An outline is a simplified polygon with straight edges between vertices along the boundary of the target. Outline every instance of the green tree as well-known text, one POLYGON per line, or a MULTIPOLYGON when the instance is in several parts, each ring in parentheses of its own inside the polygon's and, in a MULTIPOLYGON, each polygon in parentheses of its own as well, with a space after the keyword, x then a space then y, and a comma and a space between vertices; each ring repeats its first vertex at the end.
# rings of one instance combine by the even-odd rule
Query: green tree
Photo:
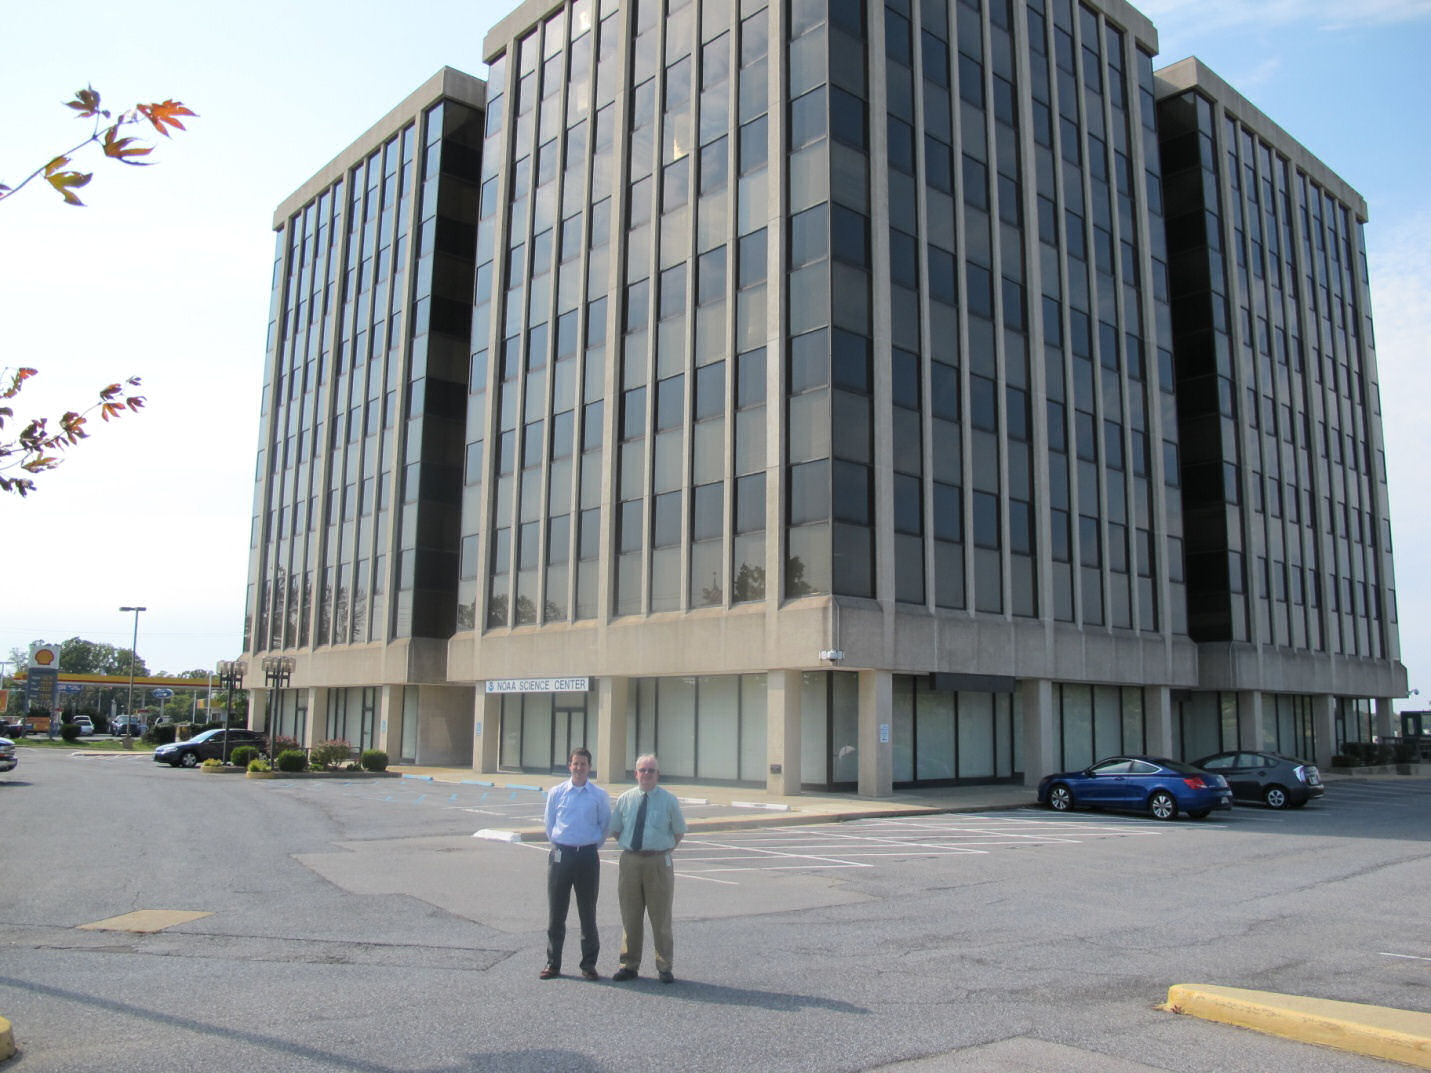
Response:
MULTIPOLYGON (((65 673, 127 676, 130 672, 132 651, 111 645, 88 641, 78 637, 73 637, 60 644, 59 670, 65 673)), ((149 672, 142 658, 135 654, 133 661, 134 675, 147 676, 149 672)))
MULTIPOLYGON (((146 122, 167 139, 171 130, 185 130, 182 119, 196 114, 175 99, 137 105, 116 115, 102 107, 100 94, 88 86, 65 104, 90 125, 90 135, 66 152, 56 155, 12 187, 0 182, 0 201, 8 200, 32 182, 42 179, 71 206, 84 205, 75 191, 89 184, 93 174, 72 169, 74 157, 97 146, 105 157, 130 166, 145 166, 152 149, 125 133, 129 127, 146 122)), ((34 476, 60 465, 60 452, 88 437, 87 421, 95 412, 106 422, 142 408, 146 399, 128 391, 141 385, 137 376, 102 387, 96 400, 82 410, 68 410, 52 422, 47 416, 21 417, 19 432, 0 433, 0 491, 26 496, 36 488, 34 476)), ((37 370, 30 367, 0 367, 0 431, 16 418, 12 402, 37 370)))

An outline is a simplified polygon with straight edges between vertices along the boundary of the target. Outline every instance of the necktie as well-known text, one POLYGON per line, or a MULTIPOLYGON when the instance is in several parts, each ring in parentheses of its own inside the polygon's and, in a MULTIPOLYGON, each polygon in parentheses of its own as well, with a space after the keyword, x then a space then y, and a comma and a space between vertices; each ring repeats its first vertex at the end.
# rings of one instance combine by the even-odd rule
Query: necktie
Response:
POLYGON ((642 794, 642 799, 637 814, 631 844, 632 850, 641 850, 643 846, 645 824, 649 799, 649 794, 642 794))

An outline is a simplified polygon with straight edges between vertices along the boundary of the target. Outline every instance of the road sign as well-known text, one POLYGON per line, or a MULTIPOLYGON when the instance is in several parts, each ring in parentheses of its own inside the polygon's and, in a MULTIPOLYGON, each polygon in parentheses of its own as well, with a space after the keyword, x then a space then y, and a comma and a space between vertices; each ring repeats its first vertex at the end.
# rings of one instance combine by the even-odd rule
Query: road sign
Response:
POLYGON ((174 696, 174 691, 166 687, 160 687, 152 690, 152 695, 157 699, 162 700, 166 700, 174 696))

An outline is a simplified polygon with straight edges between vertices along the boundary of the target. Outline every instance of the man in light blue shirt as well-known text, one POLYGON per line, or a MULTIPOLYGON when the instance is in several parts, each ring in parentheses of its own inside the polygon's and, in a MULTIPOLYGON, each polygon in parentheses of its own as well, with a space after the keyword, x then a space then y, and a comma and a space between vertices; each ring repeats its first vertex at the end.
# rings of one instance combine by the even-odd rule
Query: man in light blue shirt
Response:
POLYGON ((599 850, 610 822, 611 804, 608 793, 589 780, 591 754, 585 747, 573 748, 568 761, 571 777, 548 792, 545 811, 545 829, 550 847, 547 883, 549 910, 547 961, 539 976, 544 980, 559 977, 571 894, 575 890, 581 933, 581 976, 588 980, 600 979, 596 970, 599 942, 596 914, 600 870, 599 850))
POLYGON ((618 890, 623 926, 620 966, 612 980, 625 981, 638 976, 644 942, 644 918, 650 917, 657 972, 662 983, 672 983, 673 940, 671 922, 674 887, 674 872, 671 855, 687 830, 677 797, 657 785, 660 770, 656 756, 647 754, 636 759, 637 786, 622 794, 611 811, 610 834, 618 839, 623 851, 620 858, 618 890))

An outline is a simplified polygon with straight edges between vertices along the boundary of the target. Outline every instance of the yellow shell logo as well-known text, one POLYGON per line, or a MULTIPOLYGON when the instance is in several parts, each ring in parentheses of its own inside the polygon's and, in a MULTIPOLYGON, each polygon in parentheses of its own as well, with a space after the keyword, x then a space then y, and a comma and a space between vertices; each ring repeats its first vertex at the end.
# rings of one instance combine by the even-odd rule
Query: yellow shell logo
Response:
POLYGON ((35 663, 40 666, 47 666, 54 662, 56 655, 55 650, 48 648, 41 648, 36 650, 35 655, 35 663))

